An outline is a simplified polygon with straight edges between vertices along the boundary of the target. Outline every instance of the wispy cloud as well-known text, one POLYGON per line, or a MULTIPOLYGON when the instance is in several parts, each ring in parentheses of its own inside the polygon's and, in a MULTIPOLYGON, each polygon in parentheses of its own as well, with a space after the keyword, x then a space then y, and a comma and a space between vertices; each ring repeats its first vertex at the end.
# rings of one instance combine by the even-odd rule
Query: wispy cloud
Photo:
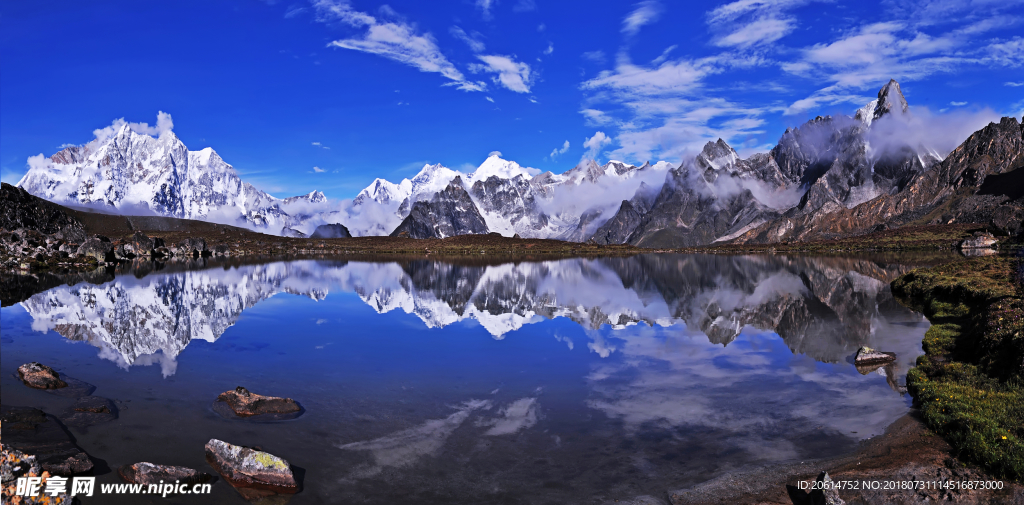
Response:
POLYGON ((475 6, 481 11, 481 17, 486 20, 490 20, 494 18, 493 17, 492 8, 498 3, 497 0, 475 0, 475 6))
POLYGON ((920 80, 942 73, 956 73, 970 67, 1002 67, 1017 68, 1024 64, 1024 39, 1017 37, 1007 40, 989 39, 980 44, 978 36, 1014 23, 1015 17, 1000 13, 1006 6, 999 2, 972 4, 939 1, 929 3, 930 9, 896 9, 886 22, 863 24, 841 33, 831 41, 819 43, 798 50, 796 59, 781 63, 781 68, 791 74, 821 80, 827 85, 805 98, 796 101, 788 107, 787 114, 799 113, 819 105, 846 102, 860 102, 866 93, 892 77, 902 82, 920 80), (941 19, 933 16, 935 10, 947 13, 941 19), (955 23, 952 29, 935 25, 955 23))
POLYGON ((951 106, 958 107, 962 106, 967 105, 968 102, 964 101, 953 101, 949 103, 951 106))
POLYGON ((284 17, 288 19, 293 18, 299 15, 308 11, 307 7, 303 7, 296 5, 291 5, 288 9, 284 15, 284 17))
POLYGON ((1004 86, 1013 87, 1019 87, 1024 86, 1024 82, 1015 82, 1009 81, 1004 83, 1004 86))
POLYGON ((513 56, 493 55, 481 55, 477 58, 483 62, 469 65, 471 71, 479 73, 493 73, 497 75, 493 78, 494 82, 512 91, 519 93, 529 93, 533 77, 532 71, 528 64, 516 61, 513 56))
POLYGON ((604 52, 599 50, 581 53, 581 57, 584 59, 595 63, 599 63, 603 64, 606 60, 606 56, 604 52))
POLYGON ((514 12, 526 12, 536 10, 537 6, 535 0, 518 0, 516 4, 512 7, 514 12))
POLYGON ((700 86, 703 78, 717 70, 705 61, 684 60, 668 61, 653 67, 646 67, 633 64, 625 54, 621 54, 614 70, 601 72, 598 76, 583 83, 582 89, 595 89, 604 88, 634 94, 652 95, 676 91, 684 88, 691 90, 700 86))
POLYGON ((467 44, 468 47, 474 52, 481 52, 485 50, 485 45, 482 41, 478 40, 481 36, 479 33, 475 33, 471 36, 461 28, 457 26, 452 26, 449 31, 452 36, 461 41, 467 44))
POLYGON ((718 7, 707 13, 708 26, 717 34, 714 42, 717 46, 746 48, 773 43, 794 31, 797 26, 797 19, 787 11, 791 9, 809 3, 815 0, 738 0, 718 7))
POLYGON ((567 139, 563 144, 561 148, 555 148, 549 156, 552 160, 558 156, 567 152, 570 148, 570 144, 567 139))
POLYGON ((643 26, 657 21, 660 17, 662 10, 660 3, 655 0, 644 0, 636 5, 635 9, 623 19, 621 31, 628 37, 635 36, 643 26))
POLYGON ((313 167, 313 172, 316 173, 322 173, 326 172, 326 170, 316 166, 313 167))
MULTIPOLYGON (((329 43, 327 47, 336 47, 364 52, 381 56, 413 67, 423 72, 438 73, 451 81, 450 85, 465 91, 483 91, 486 87, 485 83, 467 81, 464 76, 445 56, 430 33, 418 33, 415 26, 400 20, 387 21, 378 19, 369 14, 353 10, 348 3, 338 0, 315 0, 318 20, 325 22, 337 21, 356 28, 366 28, 365 33, 358 37, 336 40, 329 43)), ((384 14, 391 13, 390 9, 381 9, 384 14)))
POLYGON ((584 108, 579 112, 585 117, 587 125, 596 126, 610 124, 614 121, 612 117, 605 112, 600 110, 589 108, 584 108))

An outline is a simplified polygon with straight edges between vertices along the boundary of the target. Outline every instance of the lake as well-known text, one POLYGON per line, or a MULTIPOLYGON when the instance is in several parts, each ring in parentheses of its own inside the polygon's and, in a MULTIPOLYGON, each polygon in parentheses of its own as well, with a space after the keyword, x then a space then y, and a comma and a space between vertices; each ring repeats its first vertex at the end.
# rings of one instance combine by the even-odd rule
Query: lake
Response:
MULTIPOLYGON (((920 354, 926 319, 894 301, 888 282, 922 263, 906 257, 813 257, 649 254, 631 257, 499 263, 482 260, 286 261, 246 265, 200 261, 189 268, 131 269, 96 281, 58 286, 1 309, 3 404, 35 407, 56 415, 74 400, 23 386, 17 378, 17 366, 35 360, 97 387, 93 394, 114 400, 121 410, 117 420, 70 432, 97 464, 97 482, 119 482, 116 467, 141 461, 186 466, 213 473, 204 460, 204 444, 212 438, 263 449, 292 463, 304 487, 289 503, 523 503, 591 503, 665 494, 741 468, 845 455, 910 410, 904 376, 920 354), (219 394, 240 385, 260 394, 295 398, 306 410, 299 418, 277 421, 226 419, 211 407, 219 394), (858 371, 851 358, 864 345, 898 354, 896 366, 858 371)), ((209 496, 94 498, 83 503, 247 503, 220 478, 209 496)))

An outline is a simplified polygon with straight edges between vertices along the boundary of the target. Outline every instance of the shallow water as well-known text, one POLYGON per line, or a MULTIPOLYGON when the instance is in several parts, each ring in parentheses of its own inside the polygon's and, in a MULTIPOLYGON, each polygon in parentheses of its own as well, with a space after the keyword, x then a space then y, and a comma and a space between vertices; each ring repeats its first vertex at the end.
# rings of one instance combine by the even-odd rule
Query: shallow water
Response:
MULTIPOLYGON (((914 266, 911 262, 882 262, 859 259, 762 256, 646 255, 628 258, 525 262, 486 266, 429 261, 381 262, 296 261, 116 277, 107 283, 60 286, 1 310, 3 405, 33 406, 57 414, 74 400, 23 386, 15 377, 18 365, 36 360, 98 387, 93 394, 113 399, 123 407, 118 420, 71 433, 97 464, 98 482, 117 482, 116 467, 140 461, 187 466, 213 473, 204 460, 204 444, 211 438, 262 448, 291 462, 305 487, 289 503, 589 503, 666 493, 747 466, 846 454, 908 411, 909 399, 898 390, 918 354, 928 321, 894 301, 887 283, 914 266), (275 422, 223 419, 210 406, 219 393, 241 385, 257 393, 295 398, 307 411, 298 419, 275 422), (895 368, 862 374, 852 364, 852 356, 862 344, 899 354, 895 368)), ((218 481, 206 497, 96 497, 83 503, 245 503, 226 482, 218 481)))

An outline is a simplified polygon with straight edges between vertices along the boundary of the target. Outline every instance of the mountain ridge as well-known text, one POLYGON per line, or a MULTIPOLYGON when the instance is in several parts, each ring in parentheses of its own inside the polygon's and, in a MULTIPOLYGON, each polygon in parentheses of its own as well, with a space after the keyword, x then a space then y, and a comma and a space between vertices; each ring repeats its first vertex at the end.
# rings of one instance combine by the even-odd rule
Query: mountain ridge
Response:
POLYGON ((787 128, 771 151, 743 158, 722 139, 707 143, 699 154, 675 166, 665 161, 637 166, 613 160, 603 165, 587 159, 563 173, 541 172, 492 153, 473 172, 465 173, 437 164, 427 164, 414 176, 395 183, 378 177, 352 200, 333 204, 319 191, 281 199, 272 196, 239 179, 237 172, 210 148, 190 152, 170 130, 156 138, 135 132, 126 123, 105 140, 64 149, 46 159, 30 158, 31 168, 18 185, 33 194, 58 203, 103 206, 125 212, 140 208, 159 215, 226 221, 285 236, 306 237, 321 225, 342 225, 354 236, 391 236, 404 232, 415 238, 442 238, 451 234, 496 232, 502 235, 660 248, 688 247, 726 242, 758 243, 835 238, 910 223, 923 224, 971 220, 990 224, 1006 233, 1019 232, 1024 202, 990 185, 980 194, 986 177, 1008 175, 1024 163, 1020 126, 1012 117, 978 131, 945 158, 911 135, 913 112, 896 81, 891 79, 878 92, 876 98, 850 116, 819 116, 795 128, 787 128))

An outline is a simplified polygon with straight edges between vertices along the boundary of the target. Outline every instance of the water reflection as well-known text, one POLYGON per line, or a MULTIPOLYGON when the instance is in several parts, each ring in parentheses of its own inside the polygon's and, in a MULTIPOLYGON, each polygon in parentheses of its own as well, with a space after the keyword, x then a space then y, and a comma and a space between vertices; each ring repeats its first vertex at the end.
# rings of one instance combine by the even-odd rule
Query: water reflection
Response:
MULTIPOLYGON (((900 324, 914 324, 923 320, 895 302, 887 283, 910 267, 836 258, 734 257, 692 255, 649 255, 615 259, 576 259, 491 266, 471 266, 424 260, 396 263, 306 261, 175 272, 141 277, 121 276, 106 284, 63 286, 33 296, 22 303, 34 319, 33 328, 39 331, 53 330, 71 340, 87 341, 103 349, 102 356, 128 365, 162 360, 168 370, 173 370, 173 360, 194 338, 213 342, 234 324, 241 312, 274 295, 286 293, 322 300, 331 290, 352 291, 379 313, 398 311, 416 315, 428 328, 439 328, 474 319, 496 339, 532 323, 563 316, 592 331, 605 326, 618 330, 641 322, 649 326, 667 326, 683 323, 715 344, 729 345, 746 326, 778 333, 791 350, 822 362, 841 362, 862 345, 880 346, 907 356, 909 349, 892 348, 899 342, 878 342, 879 330, 900 318, 900 324)), ((586 346, 604 358, 617 349, 597 333, 586 346)), ((564 337, 571 350, 575 343, 564 337)))
MULTIPOLYGON (((155 447, 175 455, 215 437, 251 445, 274 444, 271 451, 308 470, 303 490, 293 503, 494 503, 513 497, 523 503, 590 503, 603 499, 662 493, 750 464, 827 457, 850 451, 857 441, 877 433, 908 410, 906 399, 895 393, 918 354, 927 321, 894 301, 887 284, 912 266, 860 259, 753 256, 646 255, 627 258, 580 259, 483 265, 431 261, 375 262, 299 261, 119 276, 102 284, 63 285, 25 299, 14 318, 5 313, 5 371, 31 359, 63 360, 69 374, 87 377, 104 395, 133 401, 124 421, 157 428, 144 443, 103 443, 83 437, 82 446, 113 462, 150 460, 155 447), (284 425, 249 424, 244 432, 205 410, 218 393, 241 384, 259 392, 294 397, 310 408, 300 420, 284 425), (115 366, 93 367, 90 346, 49 346, 64 339, 20 338, 30 316, 32 329, 96 345, 100 356, 122 367, 156 363, 170 379, 134 371, 130 382, 115 366), (854 368, 851 358, 861 344, 898 354, 898 362, 878 372, 854 368), (162 434, 168 423, 188 427, 169 438, 162 434)), ((5 374, 5 392, 15 404, 28 404, 32 393, 5 374)))

